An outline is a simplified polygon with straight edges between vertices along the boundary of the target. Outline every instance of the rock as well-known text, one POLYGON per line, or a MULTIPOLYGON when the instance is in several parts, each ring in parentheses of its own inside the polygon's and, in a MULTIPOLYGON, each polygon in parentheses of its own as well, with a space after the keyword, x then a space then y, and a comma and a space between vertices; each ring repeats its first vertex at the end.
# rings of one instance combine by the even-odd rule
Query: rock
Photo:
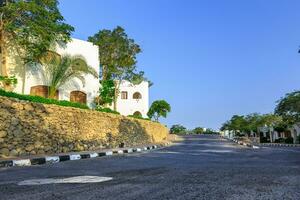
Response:
POLYGON ((17 129, 13 131, 13 135, 16 137, 17 137, 24 134, 23 133, 20 129, 19 129, 17 129))
POLYGON ((4 131, 0 131, 0 138, 4 138, 7 134, 7 132, 3 130, 4 131))
POLYGON ((19 124, 19 120, 17 118, 13 117, 11 120, 11 125, 16 126, 19 124))
POLYGON ((19 154, 17 150, 14 149, 10 151, 9 155, 12 156, 18 156, 18 154, 19 154))
POLYGON ((0 143, 3 143, 4 141, 4 139, 2 138, 0 138, 0 143))
POLYGON ((45 154, 45 151, 41 150, 39 150, 38 149, 37 154, 41 155, 45 154))
POLYGON ((0 155, 3 155, 8 156, 10 152, 8 148, 3 148, 1 149, 0 150, 0 155))
POLYGON ((33 150, 34 148, 34 146, 32 145, 27 145, 25 149, 28 153, 29 152, 33 150))
POLYGON ((27 104, 24 106, 24 110, 29 111, 33 111, 34 109, 31 104, 27 104))
POLYGON ((44 144, 42 142, 38 141, 36 142, 35 142, 34 146, 35 148, 39 148, 44 144))

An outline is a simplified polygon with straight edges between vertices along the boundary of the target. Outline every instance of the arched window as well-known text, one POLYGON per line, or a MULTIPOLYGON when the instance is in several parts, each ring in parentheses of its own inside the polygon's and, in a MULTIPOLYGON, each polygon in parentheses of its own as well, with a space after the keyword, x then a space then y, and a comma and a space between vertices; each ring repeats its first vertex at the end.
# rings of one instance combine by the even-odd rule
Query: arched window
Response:
POLYGON ((137 111, 133 113, 133 115, 138 117, 142 117, 142 116, 141 112, 137 111))
MULTIPOLYGON (((38 86, 34 86, 30 88, 30 95, 36 96, 40 96, 46 98, 48 98, 49 94, 49 86, 43 85, 36 85, 38 86)), ((59 93, 57 90, 54 98, 57 99, 58 99, 59 95, 59 93)))
POLYGON ((133 99, 142 99, 142 95, 138 92, 135 92, 133 95, 133 99))
POLYGON ((70 94, 70 100, 71 102, 75 102, 83 104, 86 104, 87 100, 87 96, 84 92, 80 91, 72 91, 70 94))

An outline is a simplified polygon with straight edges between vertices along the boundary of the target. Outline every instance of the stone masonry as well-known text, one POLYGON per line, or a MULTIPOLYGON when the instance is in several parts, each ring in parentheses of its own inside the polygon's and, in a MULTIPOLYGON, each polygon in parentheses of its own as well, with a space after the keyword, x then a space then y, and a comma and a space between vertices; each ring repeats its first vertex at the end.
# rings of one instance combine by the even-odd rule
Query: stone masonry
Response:
POLYGON ((74 108, 28 102, 6 97, 0 97, 0 157, 13 157, 17 156, 41 154, 62 153, 76 151, 81 151, 96 150, 104 148, 112 148, 117 147, 123 143, 127 146, 133 146, 152 143, 159 143, 166 139, 168 135, 168 130, 164 125, 150 121, 131 118, 118 115, 74 108))

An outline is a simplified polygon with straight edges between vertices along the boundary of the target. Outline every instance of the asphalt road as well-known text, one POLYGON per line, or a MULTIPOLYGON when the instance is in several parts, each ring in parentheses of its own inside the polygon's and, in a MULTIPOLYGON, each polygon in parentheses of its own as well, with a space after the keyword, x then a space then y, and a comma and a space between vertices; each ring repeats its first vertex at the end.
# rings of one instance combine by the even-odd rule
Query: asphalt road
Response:
POLYGON ((272 148, 252 149, 232 143, 214 136, 187 136, 184 141, 170 147, 145 153, 125 155, 84 160, 63 162, 52 165, 46 165, 5 169, 0 169, 0 199, 6 200, 17 199, 68 199, 73 200, 82 199, 86 200, 95 199, 186 199, 235 199, 239 200, 244 199, 291 199, 295 200, 300 199, 300 148, 272 148), (55 179, 68 178, 78 176, 89 176, 112 177, 109 181, 98 183, 58 183, 42 185, 19 185, 21 181, 33 179, 51 178, 55 179))

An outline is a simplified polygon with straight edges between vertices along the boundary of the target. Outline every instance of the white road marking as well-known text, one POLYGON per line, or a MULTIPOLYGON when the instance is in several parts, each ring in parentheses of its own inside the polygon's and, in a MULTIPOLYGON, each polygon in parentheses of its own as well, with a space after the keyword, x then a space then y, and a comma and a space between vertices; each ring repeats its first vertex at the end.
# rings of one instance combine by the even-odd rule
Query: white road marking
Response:
POLYGON ((77 176, 75 177, 66 178, 62 178, 54 179, 56 178, 41 179, 37 179, 25 180, 18 183, 18 185, 22 186, 27 185, 36 185, 53 184, 59 184, 63 183, 67 184, 74 183, 72 184, 85 183, 97 183, 102 182, 109 181, 113 179, 112 177, 108 177, 90 176, 77 176))

